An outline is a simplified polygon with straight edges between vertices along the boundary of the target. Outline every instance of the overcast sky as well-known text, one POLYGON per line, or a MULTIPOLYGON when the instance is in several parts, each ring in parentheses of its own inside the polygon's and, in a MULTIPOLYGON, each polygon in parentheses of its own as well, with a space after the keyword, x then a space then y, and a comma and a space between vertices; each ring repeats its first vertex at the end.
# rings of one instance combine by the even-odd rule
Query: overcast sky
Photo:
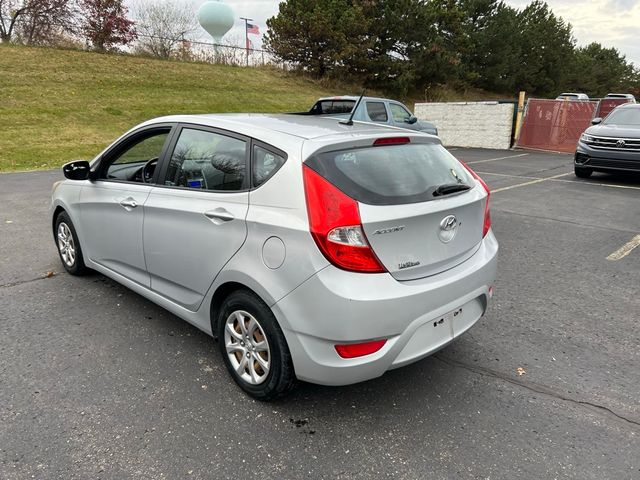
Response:
MULTIPOLYGON (((640 0, 547 0, 554 13, 572 24, 575 37, 579 45, 585 45, 594 41, 600 42, 604 47, 615 47, 631 61, 640 67, 640 0)), ((261 33, 266 32, 266 19, 277 14, 279 1, 263 0, 226 0, 238 16, 253 18, 260 28, 261 33)), ((244 34, 244 24, 241 20, 237 20, 235 25, 226 38, 235 43, 241 44, 244 34)), ((527 0, 506 0, 507 3, 517 8, 522 8, 531 2, 527 0)), ((249 37, 257 48, 261 43, 259 38, 255 36, 249 37)), ((196 0, 196 8, 203 2, 196 0)))

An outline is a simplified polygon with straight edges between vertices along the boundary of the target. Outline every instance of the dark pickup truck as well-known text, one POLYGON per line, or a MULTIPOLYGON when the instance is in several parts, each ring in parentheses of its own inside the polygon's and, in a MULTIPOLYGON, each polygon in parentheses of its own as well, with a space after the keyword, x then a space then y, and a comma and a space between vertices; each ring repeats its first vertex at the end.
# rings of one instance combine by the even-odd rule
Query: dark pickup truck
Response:
MULTIPOLYGON (((418 120, 405 105, 397 101, 388 99, 372 97, 363 97, 353 115, 353 120, 384 124, 426 133, 434 135, 438 134, 436 126, 432 123, 426 121, 418 120)), ((330 116, 348 119, 359 98, 358 96, 338 96, 318 99, 311 109, 307 112, 297 113, 301 115, 317 115, 330 116)))

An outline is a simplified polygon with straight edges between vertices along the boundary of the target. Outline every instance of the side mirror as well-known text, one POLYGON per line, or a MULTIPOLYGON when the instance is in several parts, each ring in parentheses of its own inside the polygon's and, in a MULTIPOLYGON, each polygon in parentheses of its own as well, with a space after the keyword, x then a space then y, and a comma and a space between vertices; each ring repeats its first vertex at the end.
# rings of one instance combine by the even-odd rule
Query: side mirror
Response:
POLYGON ((64 175, 67 179, 74 180, 85 180, 89 178, 90 169, 90 165, 88 161, 84 160, 76 160, 78 161, 73 161, 66 164, 62 167, 64 175))
POLYGON ((600 117, 596 117, 591 120, 591 124, 593 125, 597 125, 601 123, 603 119, 600 117))
POLYGON ((410 116, 405 122, 409 124, 414 124, 418 121, 417 117, 414 116, 410 116))

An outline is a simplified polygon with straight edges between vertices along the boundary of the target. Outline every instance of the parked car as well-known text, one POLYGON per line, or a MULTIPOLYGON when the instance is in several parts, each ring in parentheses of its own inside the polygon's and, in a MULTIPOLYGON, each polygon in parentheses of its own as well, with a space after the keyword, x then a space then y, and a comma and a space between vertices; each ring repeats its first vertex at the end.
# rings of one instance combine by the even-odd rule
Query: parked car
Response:
POLYGON ((625 99, 632 103, 636 103, 636 101, 635 96, 631 94, 617 93, 608 93, 605 98, 610 99, 625 99))
POLYGON ((555 99, 558 100, 581 101, 589 101, 589 96, 583 93, 562 93, 555 99))
POLYGON ((593 126, 589 127, 580 137, 575 154, 575 175, 584 178, 590 177, 594 171, 607 172, 615 171, 620 172, 640 171, 640 104, 626 103, 615 108, 605 119, 595 117, 592 121, 593 126))
POLYGON ((435 124, 424 120, 418 120, 404 104, 395 100, 373 97, 363 97, 358 105, 359 96, 337 96, 318 99, 309 111, 297 113, 301 115, 328 116, 347 119, 353 112, 353 120, 384 124, 427 133, 437 136, 438 132, 435 124), (356 112, 351 111, 357 106, 356 112))
POLYGON ((217 338, 223 360, 237 385, 256 398, 267 401, 288 391, 297 379, 328 385, 343 385, 378 377, 388 370, 411 363, 442 348, 474 325, 487 309, 496 272, 498 245, 491 229, 488 187, 475 173, 448 153, 435 136, 362 122, 346 126, 335 119, 286 115, 221 115, 173 116, 149 120, 124 134, 92 161, 74 161, 62 167, 66 180, 54 184, 51 209, 52 228, 63 266, 70 274, 79 275, 93 268, 217 338))

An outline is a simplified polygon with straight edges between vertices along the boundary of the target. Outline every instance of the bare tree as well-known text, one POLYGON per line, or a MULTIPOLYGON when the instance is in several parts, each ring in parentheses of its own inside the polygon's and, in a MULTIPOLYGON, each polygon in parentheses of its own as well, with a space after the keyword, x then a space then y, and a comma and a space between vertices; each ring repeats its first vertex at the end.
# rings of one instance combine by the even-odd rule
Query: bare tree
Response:
POLYGON ((182 3, 176 0, 151 0, 149 1, 138 1, 133 8, 137 26, 139 51, 161 58, 170 58, 178 53, 185 40, 189 40, 198 29, 194 5, 189 2, 182 3))
POLYGON ((18 30, 27 43, 31 43, 35 38, 45 36, 53 32, 70 31, 73 23, 74 11, 70 0, 0 0, 0 41, 9 42, 18 30))

